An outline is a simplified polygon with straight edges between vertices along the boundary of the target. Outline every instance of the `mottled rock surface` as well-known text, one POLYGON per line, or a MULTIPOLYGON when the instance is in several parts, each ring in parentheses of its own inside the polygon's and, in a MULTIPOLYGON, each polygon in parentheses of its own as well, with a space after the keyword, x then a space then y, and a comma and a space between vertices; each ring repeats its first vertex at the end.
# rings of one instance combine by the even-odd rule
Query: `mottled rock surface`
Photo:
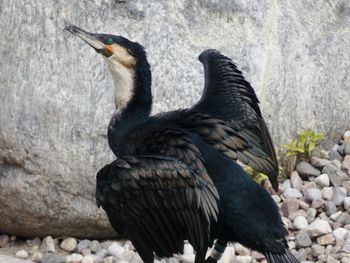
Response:
POLYGON ((1 5, 1 36, 0 51, 2 60, 0 68, 0 208, 0 231, 26 236, 78 236, 102 238, 115 236, 102 210, 98 210, 94 200, 95 174, 104 165, 113 159, 106 141, 106 128, 113 109, 113 95, 112 81, 103 62, 92 49, 63 30, 64 24, 68 21, 91 31, 120 34, 142 43, 147 49, 153 72, 154 112, 188 106, 199 98, 203 84, 203 70, 196 57, 206 48, 216 48, 233 59, 251 82, 260 99, 263 112, 275 142, 280 146, 289 141, 301 127, 323 132, 334 138, 349 125, 348 113, 350 109, 348 86, 350 73, 349 24, 350 2, 345 0, 328 1, 324 0, 309 4, 304 1, 242 1, 216 1, 212 0, 198 1, 180 0, 174 1, 149 1, 137 0, 115 1, 100 0, 84 1, 4 1, 1 5))

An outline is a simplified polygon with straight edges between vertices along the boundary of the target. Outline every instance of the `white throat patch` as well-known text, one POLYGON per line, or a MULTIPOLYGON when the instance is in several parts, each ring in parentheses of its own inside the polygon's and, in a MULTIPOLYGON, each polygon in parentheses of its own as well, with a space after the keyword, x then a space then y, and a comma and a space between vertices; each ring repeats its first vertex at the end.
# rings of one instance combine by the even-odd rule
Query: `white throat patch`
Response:
POLYGON ((106 59, 108 66, 113 78, 115 89, 115 105, 117 110, 122 107, 126 105, 129 100, 131 99, 134 94, 134 68, 127 67, 121 63, 113 55, 106 59))

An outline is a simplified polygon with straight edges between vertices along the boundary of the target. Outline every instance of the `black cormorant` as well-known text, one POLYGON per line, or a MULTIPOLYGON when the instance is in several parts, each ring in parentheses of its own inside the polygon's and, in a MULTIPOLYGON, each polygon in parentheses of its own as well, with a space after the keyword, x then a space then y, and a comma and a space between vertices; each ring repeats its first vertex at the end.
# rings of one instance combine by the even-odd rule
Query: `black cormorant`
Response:
POLYGON ((154 256, 167 257, 183 252, 183 241, 188 240, 196 251, 196 262, 204 262, 207 249, 217 239, 214 251, 208 261, 215 262, 229 241, 239 242, 248 247, 259 251, 265 254, 269 262, 298 262, 288 250, 285 238, 287 232, 283 225, 276 205, 266 190, 252 180, 234 160, 239 160, 257 170, 268 174, 273 186, 277 187, 277 163, 271 139, 258 105, 258 100, 251 86, 245 80, 232 61, 215 50, 204 51, 199 58, 205 68, 205 85, 203 94, 199 102, 190 109, 174 111, 150 116, 152 103, 151 84, 151 73, 144 49, 141 45, 120 36, 90 33, 70 24, 66 29, 81 38, 103 56, 114 79, 116 91, 115 101, 116 109, 108 127, 108 138, 109 144, 117 159, 100 170, 97 175, 96 197, 98 205, 104 208, 111 224, 118 233, 127 235, 145 263, 153 262, 154 256))

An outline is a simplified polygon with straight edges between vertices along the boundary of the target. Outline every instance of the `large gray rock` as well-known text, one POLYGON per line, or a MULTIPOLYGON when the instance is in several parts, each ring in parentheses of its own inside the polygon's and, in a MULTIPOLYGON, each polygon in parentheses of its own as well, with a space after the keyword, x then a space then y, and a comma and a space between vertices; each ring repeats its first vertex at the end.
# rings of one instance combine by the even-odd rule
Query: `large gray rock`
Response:
POLYGON ((78 236, 102 238, 115 235, 108 223, 104 212, 96 208, 94 200, 95 174, 104 165, 113 159, 106 141, 106 128, 113 109, 113 92, 112 81, 103 62, 92 49, 63 30, 66 20, 91 31, 120 34, 140 42, 146 47, 153 72, 154 112, 188 106, 199 98, 203 84, 203 70, 196 57, 206 48, 217 48, 236 62, 254 87, 261 102, 261 106, 274 140, 279 147, 290 140, 301 127, 324 132, 337 139, 349 124, 348 113, 350 109, 348 88, 350 68, 350 50, 347 44, 350 40, 349 25, 350 4, 347 0, 319 1, 310 5, 301 0, 292 1, 234 1, 194 1, 128 0, 123 2, 111 0, 73 1, 3 1, 1 7, 0 80, 1 84, 0 109, 0 219, 0 231, 29 236, 78 236))

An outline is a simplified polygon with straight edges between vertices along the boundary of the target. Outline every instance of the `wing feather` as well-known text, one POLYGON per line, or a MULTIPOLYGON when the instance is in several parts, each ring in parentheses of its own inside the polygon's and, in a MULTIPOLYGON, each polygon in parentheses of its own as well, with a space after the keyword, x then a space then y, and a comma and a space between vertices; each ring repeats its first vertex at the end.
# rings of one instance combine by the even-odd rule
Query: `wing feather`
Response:
MULTIPOLYGON (((261 113, 259 106, 259 101, 251 85, 244 78, 242 74, 231 60, 221 54, 216 50, 206 50, 198 58, 204 64, 205 80, 204 90, 201 99, 189 111, 193 113, 199 112, 208 115, 203 125, 196 130, 201 136, 205 138, 219 150, 224 152, 229 157, 235 159, 237 158, 244 163, 248 163, 259 172, 267 173, 275 190, 277 187, 278 163, 270 134, 261 113), (232 130, 221 127, 211 128, 215 125, 220 122, 214 120, 224 121, 220 124, 232 130), (250 153, 255 157, 250 156, 248 161, 246 153, 250 153), (208 120, 210 115, 213 120, 208 120)), ((198 124, 200 119, 199 114, 192 119, 198 124)))

